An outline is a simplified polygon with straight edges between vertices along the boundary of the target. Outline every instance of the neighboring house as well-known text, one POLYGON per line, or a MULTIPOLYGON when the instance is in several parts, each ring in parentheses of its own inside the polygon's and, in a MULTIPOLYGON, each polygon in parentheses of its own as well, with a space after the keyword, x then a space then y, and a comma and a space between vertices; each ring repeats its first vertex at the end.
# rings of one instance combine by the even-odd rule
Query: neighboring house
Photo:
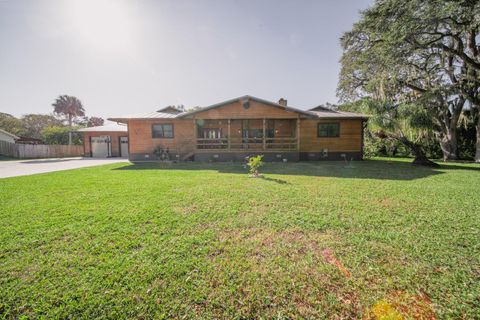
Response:
POLYGON ((81 129, 85 134, 85 154, 96 156, 125 156, 118 146, 123 141, 128 149, 129 159, 135 161, 164 159, 206 161, 243 161, 246 156, 263 153, 265 161, 332 160, 352 159, 361 160, 363 155, 363 124, 368 118, 364 115, 355 113, 334 111, 322 107, 318 107, 305 111, 287 106, 287 100, 282 99, 277 103, 250 96, 244 96, 185 113, 172 107, 167 107, 148 114, 109 118, 109 120, 129 126, 117 126, 116 130, 106 127, 98 127, 81 129), (103 151, 94 152, 97 147, 103 151))
POLYGON ((0 130, 0 141, 3 141, 11 143, 15 143, 16 140, 20 138, 19 137, 13 134, 8 132, 1 129, 0 130))
POLYGON ((123 157, 128 158, 128 134, 126 125, 118 124, 113 124, 101 126, 84 128, 77 130, 83 133, 84 145, 84 155, 87 156, 104 158, 109 157, 123 157))
POLYGON ((29 137, 20 136, 16 141, 17 144, 35 144, 33 145, 40 144, 44 144, 44 141, 40 139, 29 137))

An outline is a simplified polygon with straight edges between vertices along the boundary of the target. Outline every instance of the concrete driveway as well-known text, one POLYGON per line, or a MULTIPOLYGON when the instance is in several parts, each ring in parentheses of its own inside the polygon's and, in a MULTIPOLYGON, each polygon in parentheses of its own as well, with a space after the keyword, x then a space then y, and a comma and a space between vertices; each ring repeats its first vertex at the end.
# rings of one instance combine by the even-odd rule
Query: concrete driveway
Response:
POLYGON ((128 162, 128 159, 116 158, 103 159, 87 158, 59 158, 57 159, 29 159, 6 161, 0 161, 0 178, 4 178, 18 176, 22 176, 57 171, 74 169, 78 168, 123 162, 128 162))

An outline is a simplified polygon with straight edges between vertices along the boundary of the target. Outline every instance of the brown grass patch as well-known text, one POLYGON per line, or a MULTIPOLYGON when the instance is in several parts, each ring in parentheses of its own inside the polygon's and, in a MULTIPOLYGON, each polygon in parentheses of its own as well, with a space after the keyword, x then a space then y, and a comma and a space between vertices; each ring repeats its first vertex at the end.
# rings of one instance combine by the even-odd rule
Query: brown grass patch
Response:
POLYGON ((364 318, 366 320, 395 319, 406 319, 429 320, 435 320, 436 318, 432 303, 426 294, 421 293, 419 294, 411 294, 401 291, 394 291, 384 299, 375 303, 372 307, 366 314, 364 318))
POLYGON ((373 200, 373 202, 374 204, 383 208, 389 208, 399 205, 391 198, 384 198, 382 199, 377 199, 373 200))
POLYGON ((278 311, 282 310, 283 317, 292 318, 323 318, 333 299, 342 306, 334 312, 341 318, 350 318, 359 314, 361 308, 358 298, 354 292, 346 286, 345 279, 337 269, 324 261, 322 249, 339 247, 340 242, 333 234, 316 231, 304 231, 296 229, 279 230, 256 228, 222 229, 217 234, 217 243, 209 256, 211 268, 208 281, 209 287, 204 290, 208 297, 209 304, 204 305, 205 310, 221 317, 233 310, 247 318, 265 317, 269 318, 278 316, 278 311))
POLYGON ((173 208, 173 211, 178 214, 185 215, 190 215, 195 214, 198 210, 197 206, 195 205, 190 205, 188 206, 178 206, 173 208))

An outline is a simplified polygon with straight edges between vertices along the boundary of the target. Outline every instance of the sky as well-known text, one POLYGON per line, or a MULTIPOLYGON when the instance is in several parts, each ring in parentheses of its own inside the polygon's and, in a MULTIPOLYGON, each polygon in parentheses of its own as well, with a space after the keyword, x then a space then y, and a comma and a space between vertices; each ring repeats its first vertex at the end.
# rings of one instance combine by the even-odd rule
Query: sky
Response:
POLYGON ((61 94, 73 95, 81 100, 88 116, 112 117, 153 111, 168 105, 206 106, 247 94, 274 101, 284 97, 290 106, 307 109, 326 102, 337 103, 336 93, 341 53, 339 39, 359 18, 359 12, 372 4, 371 0, 176 0, 169 1, 149 0, 0 0, 0 111, 19 116, 29 113, 52 113, 54 99, 61 94))

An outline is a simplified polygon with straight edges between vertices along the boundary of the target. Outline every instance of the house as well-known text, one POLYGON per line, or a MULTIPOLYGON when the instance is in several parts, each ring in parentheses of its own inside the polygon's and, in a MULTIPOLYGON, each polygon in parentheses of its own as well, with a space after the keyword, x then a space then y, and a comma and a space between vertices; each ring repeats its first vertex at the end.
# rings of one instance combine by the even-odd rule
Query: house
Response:
POLYGON ((44 144, 44 142, 43 140, 31 137, 20 136, 16 141, 17 144, 35 144, 33 145, 40 144, 44 144))
POLYGON ((121 157, 128 158, 128 136, 127 125, 113 123, 108 125, 84 128, 77 130, 83 133, 84 149, 84 155, 87 156, 100 158, 115 157, 121 157))
POLYGON ((8 132, 1 129, 0 130, 0 141, 8 142, 11 143, 15 143, 16 140, 20 138, 19 137, 13 134, 8 132))
MULTIPOLYGON (((128 126, 128 130, 121 132, 127 135, 129 159, 133 161, 149 161, 158 159, 208 161, 243 161, 247 155, 263 154, 266 161, 331 160, 353 159, 360 160, 363 155, 363 132, 364 122, 368 119, 365 115, 348 112, 335 111, 321 107, 317 107, 306 111, 288 106, 287 100, 281 99, 277 102, 269 101, 251 96, 244 96, 187 112, 169 107, 145 114, 109 118, 109 120, 128 126)), ((105 141, 111 141, 112 149, 111 156, 119 155, 114 150, 113 141, 117 141, 120 136, 118 132, 94 131, 101 128, 89 128, 89 133, 84 140, 86 152, 91 151, 92 138, 102 136, 105 141)))

